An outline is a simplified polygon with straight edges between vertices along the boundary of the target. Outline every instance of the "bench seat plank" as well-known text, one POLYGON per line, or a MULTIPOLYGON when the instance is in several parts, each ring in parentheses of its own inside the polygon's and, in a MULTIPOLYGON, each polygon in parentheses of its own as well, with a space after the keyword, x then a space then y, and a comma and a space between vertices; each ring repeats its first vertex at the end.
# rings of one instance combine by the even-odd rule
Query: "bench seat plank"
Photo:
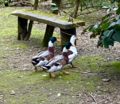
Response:
POLYGON ((76 27, 76 25, 74 24, 81 25, 79 26, 84 26, 85 24, 85 22, 84 21, 80 21, 74 22, 75 24, 72 23, 73 22, 69 22, 59 19, 58 15, 57 17, 51 16, 53 17, 47 16, 46 16, 34 13, 30 12, 26 12, 18 10, 16 10, 11 13, 11 14, 22 18, 29 19, 34 21, 38 21, 38 22, 47 24, 52 26, 61 28, 62 29, 70 29, 76 27))

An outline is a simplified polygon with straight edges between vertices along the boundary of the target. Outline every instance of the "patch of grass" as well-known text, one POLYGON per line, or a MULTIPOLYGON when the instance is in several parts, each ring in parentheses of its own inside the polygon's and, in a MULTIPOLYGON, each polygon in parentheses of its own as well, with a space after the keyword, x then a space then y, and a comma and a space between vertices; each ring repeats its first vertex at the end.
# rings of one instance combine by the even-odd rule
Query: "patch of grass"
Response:
POLYGON ((116 60, 114 60, 110 62, 106 62, 103 66, 105 71, 109 72, 110 73, 119 73, 120 71, 120 62, 116 60))

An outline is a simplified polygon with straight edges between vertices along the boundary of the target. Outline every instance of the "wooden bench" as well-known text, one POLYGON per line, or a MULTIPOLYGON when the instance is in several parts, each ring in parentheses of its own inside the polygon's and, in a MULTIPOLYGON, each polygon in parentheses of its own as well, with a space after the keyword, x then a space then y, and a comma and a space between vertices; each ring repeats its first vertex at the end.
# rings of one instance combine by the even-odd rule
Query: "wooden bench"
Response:
POLYGON ((76 35, 76 27, 79 26, 84 26, 85 24, 85 22, 83 21, 79 21, 72 23, 74 22, 70 22, 60 19, 60 16, 56 15, 57 16, 47 16, 36 13, 30 12, 28 12, 17 10, 14 11, 10 14, 13 15, 18 16, 18 40, 29 40, 29 39, 31 32, 30 27, 31 29, 33 21, 38 21, 38 22, 47 24, 45 33, 44 38, 42 44, 45 47, 47 47, 49 38, 53 35, 54 29, 55 27, 59 27, 60 28, 61 40, 61 46, 70 39, 71 35, 76 35), (29 20, 31 21, 28 21, 29 20))

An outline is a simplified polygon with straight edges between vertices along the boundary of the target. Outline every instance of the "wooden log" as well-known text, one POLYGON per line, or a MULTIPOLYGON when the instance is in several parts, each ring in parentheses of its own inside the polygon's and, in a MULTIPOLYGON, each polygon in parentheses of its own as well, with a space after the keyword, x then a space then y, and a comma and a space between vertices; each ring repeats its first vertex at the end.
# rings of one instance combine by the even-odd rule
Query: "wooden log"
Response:
POLYGON ((26 38, 27 32, 27 21, 29 20, 19 17, 18 18, 18 40, 24 40, 25 36, 26 38))
POLYGON ((71 40, 70 39, 72 35, 76 35, 76 28, 73 28, 69 29, 60 29, 61 37, 61 46, 63 49, 63 45, 67 42, 71 40))
POLYGON ((47 25, 46 28, 45 34, 43 39, 42 46, 44 47, 48 47, 48 42, 50 37, 52 37, 53 33, 55 27, 53 26, 47 25))

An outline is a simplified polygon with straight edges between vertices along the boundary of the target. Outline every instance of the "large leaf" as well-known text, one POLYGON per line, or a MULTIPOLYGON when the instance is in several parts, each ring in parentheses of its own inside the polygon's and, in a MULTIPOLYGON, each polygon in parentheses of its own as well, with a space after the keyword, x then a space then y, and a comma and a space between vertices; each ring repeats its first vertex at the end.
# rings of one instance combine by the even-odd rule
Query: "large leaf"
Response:
POLYGON ((110 0, 111 2, 112 3, 113 3, 117 0, 110 0))
POLYGON ((99 24, 95 24, 97 25, 93 25, 93 26, 89 28, 89 31, 92 31, 98 28, 99 24))
POLYGON ((100 24, 99 28, 100 30, 104 30, 108 29, 108 28, 110 24, 111 23, 107 22, 107 19, 104 23, 104 21, 100 24))
POLYGON ((117 20, 119 20, 120 16, 120 15, 118 15, 114 18, 117 20))
POLYGON ((116 25, 117 23, 118 22, 114 22, 110 23, 110 24, 108 28, 110 28, 116 25))
POLYGON ((117 14, 120 14, 120 6, 117 10, 117 14))
POLYGON ((111 37, 112 33, 113 35, 114 30, 113 29, 111 30, 107 30, 102 34, 106 37, 111 37))
POLYGON ((114 40, 111 38, 105 37, 102 42, 105 48, 109 48, 109 45, 113 46, 114 44, 114 40))
POLYGON ((102 21, 108 18, 111 14, 108 14, 106 15, 102 18, 102 21))
POLYGON ((117 24, 120 24, 120 19, 118 19, 117 22, 117 24))
POLYGON ((114 29, 110 30, 107 30, 103 32, 103 37, 102 35, 98 42, 98 46, 100 46, 102 43, 105 48, 109 48, 109 45, 113 45, 112 46, 114 45, 114 39, 112 39, 113 33, 114 33, 114 29))
POLYGON ((116 29, 114 34, 113 37, 114 40, 120 42, 120 29, 116 29))
POLYGON ((84 29, 82 34, 89 31, 89 29, 93 27, 95 25, 90 25, 90 26, 84 29))
POLYGON ((106 37, 102 42, 105 48, 109 48, 109 45, 106 37))
POLYGON ((111 38, 109 38, 107 42, 108 44, 109 45, 114 46, 114 40, 111 38))

